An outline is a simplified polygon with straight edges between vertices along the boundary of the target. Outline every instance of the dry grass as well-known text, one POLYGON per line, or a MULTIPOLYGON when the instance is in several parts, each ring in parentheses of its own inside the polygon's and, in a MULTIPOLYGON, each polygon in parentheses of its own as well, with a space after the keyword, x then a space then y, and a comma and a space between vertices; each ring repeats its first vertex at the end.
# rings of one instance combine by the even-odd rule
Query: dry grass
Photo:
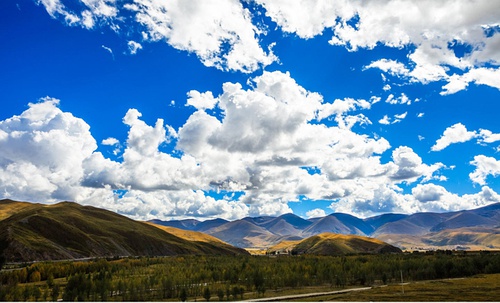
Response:
POLYGON ((14 214, 19 212, 25 209, 29 208, 33 206, 33 204, 24 202, 18 202, 7 200, 3 200, 0 204, 0 221, 6 219, 14 214))
POLYGON ((324 240, 329 239, 335 240, 350 241, 353 239, 359 239, 370 242, 378 244, 384 244, 384 242, 378 239, 374 238, 366 237, 367 236, 350 235, 331 233, 323 233, 316 236, 324 240))
POLYGON ((267 249, 259 248, 246 248, 244 249, 252 255, 265 255, 267 251, 267 249))
MULTIPOLYGON (((489 275, 480 275, 468 278, 415 282, 402 286, 398 284, 375 288, 366 291, 324 296, 320 297, 313 297, 314 301, 361 301, 365 302, 372 301, 376 302, 383 301, 390 301, 409 302, 422 301, 426 302, 433 301, 500 301, 500 274, 493 274, 489 275)), ((311 298, 305 298, 297 301, 311 301, 311 298)))
POLYGON ((150 222, 143 222, 160 229, 176 236, 185 240, 192 241, 204 242, 209 243, 226 243, 221 240, 212 236, 199 232, 179 229, 177 228, 155 224, 150 222))
POLYGON ((287 240, 288 241, 283 241, 269 248, 269 251, 287 250, 291 250, 298 244, 303 240, 297 240, 293 241, 287 240))

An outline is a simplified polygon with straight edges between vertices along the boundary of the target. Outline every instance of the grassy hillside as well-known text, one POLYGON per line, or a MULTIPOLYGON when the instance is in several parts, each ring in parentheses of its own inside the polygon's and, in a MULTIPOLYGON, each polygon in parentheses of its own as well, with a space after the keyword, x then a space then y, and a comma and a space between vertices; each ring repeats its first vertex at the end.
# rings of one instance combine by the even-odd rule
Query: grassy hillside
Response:
POLYGON ((173 227, 159 225, 149 222, 145 222, 148 224, 155 227, 160 229, 168 233, 176 236, 182 239, 193 242, 198 242, 205 243, 224 249, 228 251, 232 251, 237 254, 245 253, 243 249, 237 248, 226 243, 219 239, 207 234, 200 232, 185 230, 173 227))
POLYGON ((292 241, 284 243, 281 243, 269 249, 270 253, 287 250, 292 252, 292 254, 332 255, 340 255, 362 253, 375 253, 402 252, 399 248, 395 247, 377 239, 354 235, 348 235, 329 233, 324 233, 296 242, 292 241))
POLYGON ((110 211, 69 202, 63 202, 53 205, 34 204, 28 203, 21 208, 22 204, 2 203, 3 213, 9 213, 8 217, 0 221, 0 241, 3 254, 8 261, 22 261, 64 259, 103 256, 132 256, 143 255, 147 256, 187 254, 233 254, 239 251, 224 245, 217 245, 213 243, 187 241, 148 224, 135 221, 110 211), (17 210, 9 212, 8 208, 17 210))
POLYGON ((36 208, 38 204, 29 203, 23 202, 19 202, 7 199, 3 200, 0 200, 0 221, 5 219, 22 210, 28 208, 36 208))

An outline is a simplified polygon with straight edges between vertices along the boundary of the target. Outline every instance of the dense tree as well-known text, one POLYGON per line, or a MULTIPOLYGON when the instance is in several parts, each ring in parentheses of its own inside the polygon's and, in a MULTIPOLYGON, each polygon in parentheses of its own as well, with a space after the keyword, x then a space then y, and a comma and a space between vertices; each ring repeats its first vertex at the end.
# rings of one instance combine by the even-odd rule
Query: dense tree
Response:
POLYGON ((219 301, 223 301, 224 296, 224 292, 220 287, 217 291, 217 294, 219 301))
POLYGON ((53 302, 54 300, 54 302, 58 300, 60 292, 60 288, 58 284, 55 284, 52 289, 51 294, 51 298, 53 302))
POLYGON ((39 271, 35 271, 30 274, 30 276, 29 281, 32 282, 37 282, 41 281, 41 275, 39 271))
POLYGON ((207 302, 210 301, 211 296, 210 289, 207 287, 206 286, 203 292, 203 296, 207 302))
POLYGON ((182 288, 180 292, 179 299, 183 302, 185 302, 187 299, 187 292, 185 288, 182 288))
POLYGON ((0 270, 1 270, 6 262, 5 256, 1 254, 0 255, 0 270))
POLYGON ((325 256, 285 256, 272 258, 244 256, 192 256, 147 258, 103 259, 85 262, 43 262, 23 267, 19 269, 0 272, 0 301, 38 300, 46 290, 48 295, 54 301, 61 297, 65 300, 83 300, 98 301, 102 300, 149 301, 177 298, 204 298, 207 291, 211 294, 217 294, 219 300, 241 300, 245 291, 254 292, 261 296, 269 289, 279 290, 283 288, 321 285, 335 287, 344 287, 354 285, 368 285, 399 282, 401 271, 406 279, 412 281, 430 279, 463 277, 484 273, 500 273, 500 254, 492 253, 449 253, 444 251, 433 253, 350 256, 337 257, 325 256), (25 284, 30 281, 45 281, 45 283, 25 284))

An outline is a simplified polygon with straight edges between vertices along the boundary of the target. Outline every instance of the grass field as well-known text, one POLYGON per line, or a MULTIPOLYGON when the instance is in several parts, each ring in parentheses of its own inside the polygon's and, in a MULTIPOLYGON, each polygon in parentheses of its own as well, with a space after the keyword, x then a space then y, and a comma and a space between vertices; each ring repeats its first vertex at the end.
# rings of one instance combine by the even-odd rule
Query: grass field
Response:
POLYGON ((288 301, 352 301, 374 302, 381 301, 397 301, 401 302, 416 301, 433 301, 437 302, 442 301, 500 301, 500 274, 492 274, 490 275, 480 275, 468 278, 413 282, 405 285, 403 287, 399 284, 390 285, 383 287, 377 287, 370 290, 310 298, 306 298, 288 301))

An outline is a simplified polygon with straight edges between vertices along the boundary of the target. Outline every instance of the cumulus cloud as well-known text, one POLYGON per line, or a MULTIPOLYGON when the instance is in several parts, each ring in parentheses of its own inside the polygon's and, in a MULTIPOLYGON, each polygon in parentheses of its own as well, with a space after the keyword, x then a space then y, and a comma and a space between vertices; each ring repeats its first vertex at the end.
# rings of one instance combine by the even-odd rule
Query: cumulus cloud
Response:
POLYGON ((326 216, 325 210, 317 208, 311 210, 306 213, 307 218, 315 218, 322 217, 326 216))
POLYGON ((486 186, 482 187, 480 192, 473 194, 465 194, 461 196, 448 192, 444 187, 433 184, 421 184, 412 189, 412 195, 420 203, 421 210, 441 212, 444 211, 455 211, 465 209, 475 208, 487 205, 499 201, 500 196, 490 188, 486 186))
POLYGON ((194 107, 197 109, 212 109, 215 105, 217 101, 213 96, 212 92, 208 92, 202 93, 193 90, 193 91, 188 92, 188 99, 185 105, 189 105, 194 107))
POLYGON ((418 184, 417 186, 412 189, 412 194, 418 201, 423 203, 440 201, 442 197, 448 194, 447 190, 443 187, 438 185, 432 184, 418 184))
MULTIPOLYGON (((65 23, 71 26, 80 26, 90 29, 100 26, 107 26, 117 32, 122 32, 130 36, 133 32, 142 32, 142 41, 164 41, 174 48, 196 54, 205 66, 211 66, 224 70, 247 72, 252 72, 263 66, 267 66, 277 60, 271 49, 272 45, 261 47, 259 36, 264 34, 260 27, 252 23, 252 15, 238 0, 209 1, 188 1, 134 0, 127 3, 114 0, 80 0, 77 7, 81 10, 73 10, 64 5, 61 0, 41 0, 37 2, 44 6, 51 17, 63 19, 65 23)), ((129 53, 134 54, 143 46, 134 40, 129 40, 127 44, 129 53)))
POLYGON ((407 117, 407 112, 405 112, 401 114, 397 114, 392 118, 391 119, 388 115, 384 115, 384 117, 378 121, 381 124, 386 125, 395 124, 400 122, 407 117))
POLYGON ((479 132, 478 136, 479 138, 479 142, 484 143, 493 143, 499 141, 500 141, 500 134, 498 133, 494 133, 489 130, 484 129, 480 129, 479 132))
POLYGON ((497 34, 487 35, 485 30, 498 27, 498 14, 500 4, 487 1, 450 0, 437 2, 430 0, 414 2, 409 0, 401 1, 388 0, 367 2, 363 1, 350 1, 320 2, 308 0, 295 1, 292 5, 286 1, 256 0, 266 8, 266 14, 281 27, 284 32, 293 33, 305 39, 324 33, 326 29, 331 29, 333 34, 329 42, 333 45, 345 46, 348 50, 355 51, 361 48, 371 49, 381 44, 390 47, 399 48, 413 46, 414 50, 408 55, 408 62, 401 62, 388 58, 382 58, 374 61, 364 68, 379 68, 389 75, 413 82, 425 83, 444 80, 449 83, 443 87, 443 94, 454 93, 465 88, 472 82, 500 88, 498 80, 499 64, 498 46, 500 38, 497 34), (453 50, 456 45, 471 46, 471 52, 459 57, 453 50), (484 64, 494 65, 490 68, 484 68, 484 64), (449 69, 449 66, 456 67, 458 71, 449 69))
POLYGON ((481 185, 486 185, 486 178, 490 175, 494 177, 500 174, 500 161, 492 157, 488 157, 483 155, 474 156, 474 160, 469 163, 477 167, 474 171, 468 175, 472 181, 481 185))
POLYGON ((350 129, 356 124, 372 124, 368 118, 362 114, 354 115, 347 114, 352 111, 370 109, 372 104, 376 103, 380 100, 376 97, 372 97, 369 101, 362 99, 356 100, 351 98, 347 98, 343 100, 337 99, 331 103, 323 103, 317 114, 317 119, 320 121, 331 116, 335 116, 335 120, 341 128, 345 128, 350 129))
MULTIPOLYGON (((378 45, 399 48, 410 47, 406 62, 381 57, 366 65, 363 69, 380 69, 386 74, 404 81, 427 83, 437 81, 446 81, 441 94, 450 94, 465 89, 470 82, 500 88, 499 71, 500 57, 497 52, 500 36, 495 31, 498 27, 498 17, 495 13, 500 9, 500 4, 490 1, 447 0, 438 2, 430 0, 416 2, 408 0, 400 1, 389 0, 366 2, 358 0, 352 1, 319 2, 308 0, 293 1, 255 0, 270 18, 286 33, 293 33, 305 40, 321 34, 328 28, 333 32, 329 44, 343 46, 354 52, 360 48, 371 49, 378 45), (467 46, 471 50, 460 56, 455 53, 454 47, 467 46)), ((71 9, 60 0, 38 0, 52 17, 62 19, 69 25, 77 25, 90 29, 100 26, 109 26, 112 30, 128 34, 141 32, 143 41, 163 41, 175 48, 196 54, 205 66, 213 66, 222 70, 252 72, 278 60, 272 51, 273 42, 266 46, 261 38, 269 31, 253 17, 261 13, 259 6, 245 8, 239 0, 208 1, 189 1, 134 0, 124 3, 113 0, 80 0, 77 6, 71 5, 71 9)), ((141 47, 139 43, 129 39, 129 52, 133 54, 141 47)))
POLYGON ((480 67, 478 68, 473 68, 469 70, 465 73, 458 75, 457 74, 453 75, 448 78, 448 83, 443 87, 443 91, 439 94, 444 95, 452 94, 465 89, 468 87, 469 83, 473 83, 485 85, 493 87, 500 89, 500 68, 488 68, 480 67))
POLYGON ((70 113, 63 112, 58 108, 59 100, 47 97, 42 99, 37 103, 30 103, 29 108, 20 115, 9 118, 0 122, 0 148, 2 152, 0 156, 0 192, 4 193, 4 196, 29 201, 33 199, 52 201, 56 199, 74 199, 77 195, 77 187, 84 174, 82 163, 97 147, 95 139, 91 136, 88 124, 81 119, 75 117, 70 113))
POLYGON ((423 163, 421 157, 414 152, 410 147, 402 146, 395 149, 392 154, 393 164, 392 170, 390 176, 391 180, 395 180, 409 182, 413 182, 422 177, 424 181, 431 179, 436 171, 444 167, 443 163, 438 163, 431 165, 427 165, 423 163))
POLYGON ((461 143, 466 142, 472 139, 477 136, 477 133, 473 131, 468 131, 464 125, 460 123, 454 125, 447 128, 442 135, 431 148, 432 151, 440 151, 444 149, 450 145, 456 143, 461 143))
POLYGON ((135 14, 136 21, 145 27, 149 39, 154 41, 163 40, 175 48, 195 53, 206 66, 213 66, 226 70, 237 70, 245 72, 255 71, 261 65, 267 66, 276 59, 270 50, 266 53, 261 47, 257 37, 261 32, 256 26, 252 24, 250 12, 242 6, 240 2, 235 0, 213 1, 178 1, 136 0, 131 4, 127 4, 123 7, 135 14), (225 45, 229 45, 228 50, 225 50, 225 45))
POLYGON ((380 124, 387 125, 391 124, 391 122, 388 116, 389 115, 384 115, 384 117, 378 121, 380 124))
MULTIPOLYGON (((0 155, 0 190, 5 196, 17 199, 47 202, 70 200, 110 209, 139 219, 160 218, 210 217, 239 218, 250 215, 276 215, 291 212, 290 204, 305 198, 312 203, 316 200, 332 200, 332 209, 353 213, 373 214, 390 211, 408 212, 430 208, 437 196, 425 198, 415 190, 415 197, 401 192, 400 184, 408 185, 439 179, 438 171, 444 167, 442 163, 426 164, 410 147, 402 146, 394 148, 389 161, 382 161, 382 155, 390 151, 391 146, 386 139, 356 133, 343 124, 351 111, 358 111, 371 107, 372 101, 346 99, 329 103, 324 101, 322 96, 299 85, 288 73, 265 72, 260 76, 254 77, 245 90, 239 83, 224 83, 220 94, 214 96, 212 92, 189 92, 186 104, 197 109, 178 130, 174 129, 161 119, 150 125, 141 119, 141 113, 136 109, 129 109, 122 121, 129 129, 126 141, 122 143, 111 137, 104 140, 100 144, 111 146, 121 145, 120 161, 111 160, 98 151, 96 142, 84 121, 60 110, 56 99, 45 98, 21 114, 0 122, 0 146, 4 152, 0 155), (167 143, 175 145, 176 153, 166 153, 161 147, 167 143), (335 118, 330 125, 318 123, 319 117, 328 119, 328 114, 335 118), (226 198, 215 199, 211 193, 223 191, 229 193, 226 198), (335 119, 339 114, 345 120, 335 119)), ((461 197, 456 203, 465 203, 461 197)))
POLYGON ((101 144, 110 146, 117 145, 119 144, 119 140, 115 139, 117 138, 110 137, 109 138, 102 140, 101 144))
POLYGON ((136 54, 138 50, 142 49, 142 45, 135 41, 131 40, 127 42, 129 53, 132 55, 136 54))
POLYGON ((115 147, 113 151, 113 153, 115 156, 119 154, 121 150, 121 145, 118 139, 111 137, 108 138, 103 140, 102 140, 101 144, 107 146, 113 146, 115 147))
POLYGON ((490 188, 486 186, 482 187, 480 192, 472 194, 465 194, 461 196, 447 191, 444 187, 430 183, 418 184, 412 188, 411 194, 403 194, 401 189, 397 187, 385 185, 380 185, 366 196, 362 198, 352 199, 347 198, 331 204, 330 207, 333 211, 342 212, 364 217, 387 212, 404 213, 429 212, 437 212, 456 211, 481 207, 499 201, 500 195, 490 188))
POLYGON ((364 67, 364 69, 377 68, 385 72, 394 76, 406 77, 408 76, 410 72, 405 65, 399 62, 394 60, 384 59, 379 59, 381 60, 374 61, 372 62, 368 65, 364 67))
POLYGON ((62 17, 67 24, 71 26, 79 25, 85 28, 92 29, 98 22, 104 22, 117 16, 118 10, 115 6, 115 0, 81 0, 82 10, 79 12, 75 12, 69 9, 63 4, 61 0, 40 0, 36 2, 43 5, 51 17, 55 18, 62 17))
POLYGON ((413 102, 403 93, 399 97, 395 98, 396 97, 392 94, 389 95, 385 102, 391 104, 404 104, 409 105, 413 102))
POLYGON ((460 123, 456 123, 456 124, 449 127, 445 130, 443 134, 436 142, 431 148, 432 151, 440 151, 444 149, 450 145, 456 143, 461 143, 469 141, 476 138, 478 144, 484 145, 500 141, 500 134, 494 133, 492 131, 485 129, 480 129, 477 131, 468 131, 464 125, 460 123))
POLYGON ((344 124, 350 111, 369 108, 373 102, 361 100, 345 99, 326 104, 318 94, 309 92, 297 84, 288 74, 278 72, 266 73, 253 79, 252 89, 246 91, 239 84, 225 83, 221 95, 215 97, 207 92, 191 94, 197 101, 191 104, 200 109, 193 114, 179 131, 177 148, 194 157, 201 162, 204 168, 211 171, 208 175, 212 176, 211 184, 223 189, 238 189, 246 192, 240 199, 243 203, 251 205, 251 214, 255 208, 271 213, 275 212, 289 201, 297 201, 300 194, 312 199, 356 199, 378 189, 380 184, 387 183, 413 182, 421 178, 428 179, 443 165, 425 165, 409 147, 396 149, 393 162, 381 163, 379 155, 390 149, 389 143, 383 138, 376 139, 354 133, 344 124), (205 112, 202 95, 209 96, 207 104, 217 106, 222 112, 222 120, 205 112), (336 117, 337 125, 329 127, 314 122, 329 116, 336 117), (312 167, 320 173, 310 174, 302 167, 312 167), (337 120, 338 115, 345 118, 337 120), (365 186, 371 182, 373 187, 365 186))

